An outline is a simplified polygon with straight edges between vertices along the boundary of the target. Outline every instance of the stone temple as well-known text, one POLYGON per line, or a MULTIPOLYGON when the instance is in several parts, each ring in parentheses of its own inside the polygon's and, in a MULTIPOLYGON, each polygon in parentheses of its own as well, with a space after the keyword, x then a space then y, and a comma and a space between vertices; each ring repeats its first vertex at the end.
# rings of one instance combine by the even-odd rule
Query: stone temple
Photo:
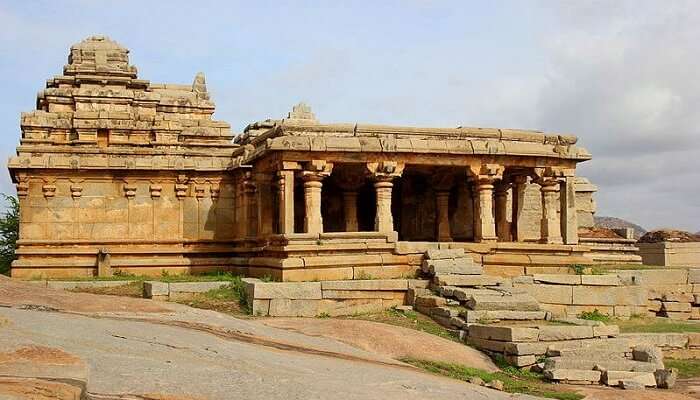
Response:
POLYGON ((475 128, 431 128, 321 122, 306 104, 295 105, 286 117, 250 123, 240 135, 232 133, 229 123, 212 119, 215 108, 202 73, 195 76, 191 84, 158 84, 139 78, 125 48, 105 37, 95 35, 71 47, 63 74, 49 79, 38 96, 36 110, 21 114, 21 143, 8 165, 20 202, 20 241, 11 276, 22 278, 107 275, 116 271, 146 275, 223 270, 286 281, 413 277, 427 248, 462 249, 483 265, 488 274, 512 276, 535 272, 556 272, 573 264, 639 262, 633 238, 620 236, 609 238, 585 237, 593 224, 595 186, 575 174, 578 163, 592 159, 574 136, 513 129, 475 128))

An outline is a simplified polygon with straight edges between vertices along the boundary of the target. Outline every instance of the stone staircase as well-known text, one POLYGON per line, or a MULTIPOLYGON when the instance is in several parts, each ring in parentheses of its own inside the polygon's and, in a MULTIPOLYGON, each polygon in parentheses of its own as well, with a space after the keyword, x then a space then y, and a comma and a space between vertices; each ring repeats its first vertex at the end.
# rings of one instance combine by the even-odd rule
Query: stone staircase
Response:
POLYGON ((482 321, 519 321, 548 319, 549 314, 541 309, 537 300, 526 291, 513 288, 512 283, 509 279, 495 276, 484 275, 482 266, 474 261, 463 249, 430 249, 425 253, 421 268, 422 274, 432 280, 429 288, 415 293, 414 297, 415 301, 414 306, 416 310, 429 316, 445 327, 452 329, 465 329, 471 323, 482 321))
POLYGON ((664 368, 662 351, 657 347, 650 345, 642 345, 632 346, 629 341, 622 339, 609 339, 585 343, 581 346, 573 348, 550 346, 547 351, 545 361, 538 366, 542 368, 545 377, 549 380, 563 383, 576 384, 601 384, 609 386, 617 386, 625 388, 637 388, 652 387, 669 388, 673 386, 678 372, 664 368))

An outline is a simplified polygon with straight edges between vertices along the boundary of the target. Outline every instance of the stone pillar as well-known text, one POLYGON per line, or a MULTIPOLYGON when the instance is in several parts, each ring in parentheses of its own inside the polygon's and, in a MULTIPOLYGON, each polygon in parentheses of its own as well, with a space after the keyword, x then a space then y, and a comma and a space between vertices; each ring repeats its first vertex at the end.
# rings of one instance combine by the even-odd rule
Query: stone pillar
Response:
POLYGON ((305 232, 312 234, 318 234, 323 232, 323 225, 321 207, 321 201, 322 181, 325 177, 329 176, 332 170, 333 164, 322 160, 313 160, 307 164, 302 172, 302 178, 304 182, 305 216, 304 222, 305 232))
POLYGON ((262 237, 266 237, 274 232, 273 225, 273 209, 274 205, 273 198, 273 175, 260 173, 256 174, 257 190, 257 236, 262 237))
POLYGON ((279 213, 278 218, 279 233, 286 234, 294 233, 294 180, 295 170, 298 169, 298 164, 293 162, 284 162, 277 174, 278 202, 279 213))
POLYGON ((510 228, 510 224, 507 218, 507 210, 508 192, 510 185, 502 182, 496 186, 495 197, 495 205, 496 229, 498 240, 502 242, 507 242, 511 241, 510 228))
POLYGON ((257 236, 257 210, 255 206, 255 201, 257 190, 257 186, 250 172, 246 172, 242 182, 243 196, 243 208, 242 212, 243 216, 243 221, 241 221, 241 227, 243 235, 242 238, 251 238, 257 236))
POLYGON ((346 232, 357 232, 359 229, 357 204, 358 194, 358 190, 366 183, 366 175, 364 171, 354 166, 342 165, 338 165, 334 170, 334 176, 338 185, 342 190, 343 203, 344 225, 346 232))
POLYGON ((435 193, 436 207, 436 232, 437 240, 443 242, 448 242, 453 240, 450 224, 449 215, 449 205, 450 191, 454 184, 454 168, 445 167, 441 167, 433 170, 430 181, 435 193))
POLYGON ((526 230, 524 216, 525 196, 525 192, 528 182, 528 176, 523 175, 513 177, 512 194, 512 224, 511 228, 513 240, 517 242, 525 242, 525 234, 526 230))
POLYGON ((541 242, 551 244, 559 244, 563 243, 561 232, 561 225, 558 212, 560 204, 557 200, 558 193, 560 189, 559 182, 555 179, 544 178, 538 182, 541 186, 542 202, 541 238, 541 242))
POLYGON ((392 197, 393 179, 401 175, 405 166, 403 163, 386 161, 375 163, 368 163, 367 167, 371 175, 375 182, 374 185, 376 192, 376 204, 375 231, 384 233, 388 233, 394 231, 392 210, 392 197))
POLYGON ((437 225, 437 231, 438 241, 445 242, 452 241, 449 217, 449 191, 436 191, 437 225))
POLYGON ((576 201, 575 178, 573 169, 571 170, 567 170, 560 187, 561 213, 560 217, 561 223, 561 231, 563 235, 563 241, 567 244, 579 244, 578 231, 578 223, 576 201))
POLYGON ((494 184, 496 180, 502 179, 504 167, 497 164, 485 164, 477 167, 470 167, 470 171, 475 180, 475 188, 477 193, 475 204, 475 225, 474 229, 475 233, 475 241, 480 242, 492 242, 497 240, 493 204, 493 196, 494 184))
POLYGON ((493 193, 494 185, 489 182, 480 182, 476 185, 477 197, 477 211, 475 214, 475 238, 477 242, 484 242, 495 241, 497 240, 493 207, 493 193))
POLYGON ((345 232, 357 232, 359 229, 357 213, 357 201, 358 195, 357 191, 344 191, 343 194, 344 218, 345 222, 345 232))

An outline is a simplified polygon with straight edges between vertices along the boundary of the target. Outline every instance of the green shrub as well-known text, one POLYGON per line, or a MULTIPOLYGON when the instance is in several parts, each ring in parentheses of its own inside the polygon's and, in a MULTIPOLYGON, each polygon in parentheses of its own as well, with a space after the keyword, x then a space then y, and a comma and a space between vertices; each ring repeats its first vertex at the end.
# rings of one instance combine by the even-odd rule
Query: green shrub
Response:
POLYGON ((5 274, 9 275, 11 264, 16 258, 16 244, 19 234, 19 203, 16 197, 3 194, 4 199, 8 203, 8 207, 0 217, 0 274, 5 274))
POLYGON ((585 311, 581 313, 578 317, 581 319, 595 321, 606 322, 610 321, 611 317, 602 313, 597 309, 592 310, 594 311, 585 311))

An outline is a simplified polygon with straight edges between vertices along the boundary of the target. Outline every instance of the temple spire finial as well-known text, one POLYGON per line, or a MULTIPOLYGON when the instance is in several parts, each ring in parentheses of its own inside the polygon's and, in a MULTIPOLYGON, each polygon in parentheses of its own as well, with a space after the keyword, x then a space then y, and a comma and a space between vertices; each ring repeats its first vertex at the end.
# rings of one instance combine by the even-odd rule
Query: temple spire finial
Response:
POLYGON ((299 102, 297 105, 293 106, 292 111, 288 113, 288 119, 293 120, 302 120, 317 123, 318 121, 315 116, 311 109, 308 105, 303 102, 299 102))

